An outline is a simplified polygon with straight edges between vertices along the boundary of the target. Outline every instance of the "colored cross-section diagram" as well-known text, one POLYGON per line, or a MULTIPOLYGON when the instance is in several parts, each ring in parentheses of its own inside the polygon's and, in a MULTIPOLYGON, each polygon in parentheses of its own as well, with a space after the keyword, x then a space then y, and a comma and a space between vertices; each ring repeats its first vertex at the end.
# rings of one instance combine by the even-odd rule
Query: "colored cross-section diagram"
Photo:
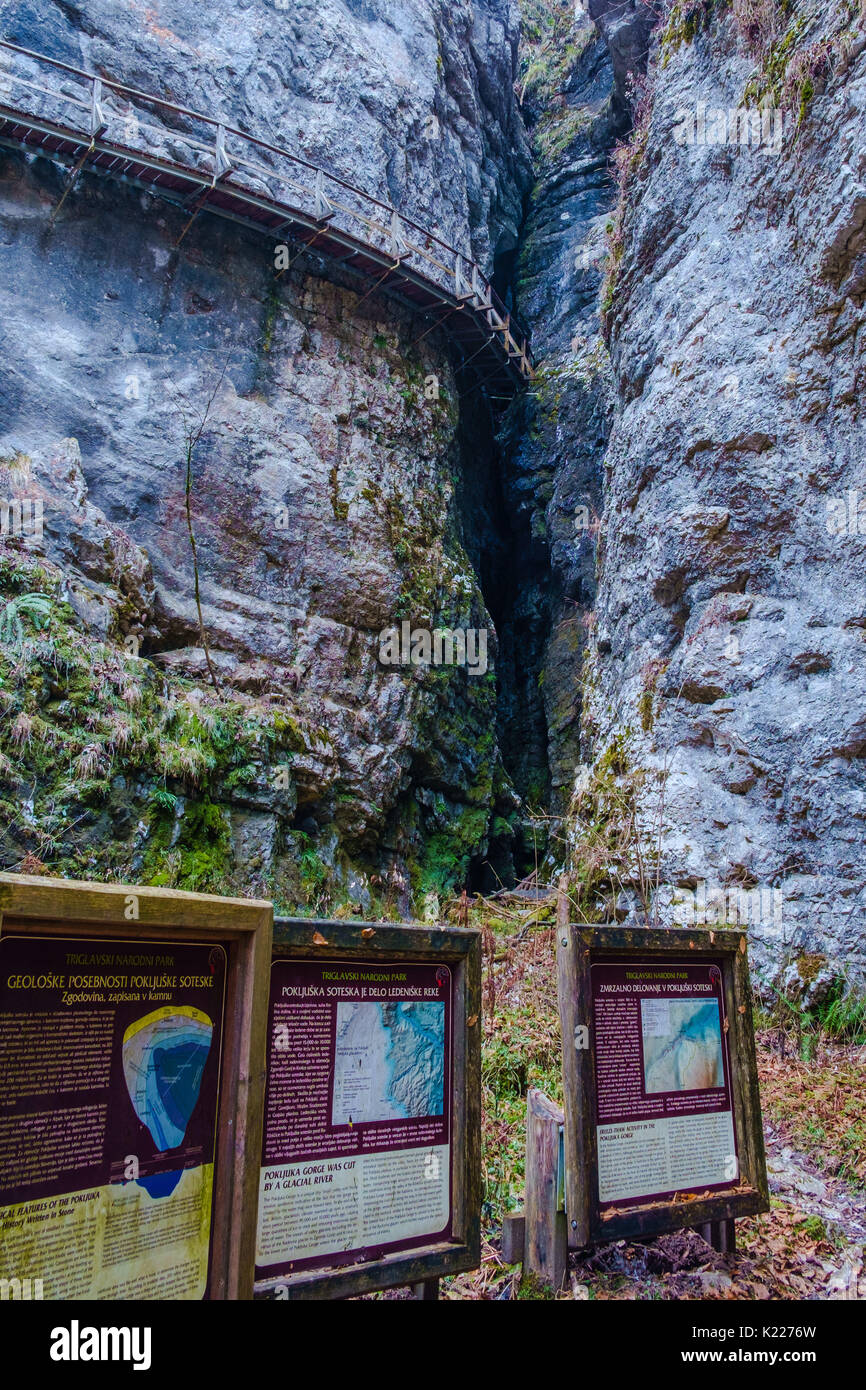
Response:
POLYGON ((182 1144, 190 1118, 199 1096, 203 1072, 211 1046, 213 1023, 208 1016, 191 1006, 176 1006, 156 1010, 131 1025, 125 1032, 122 1049, 124 1077, 135 1112, 148 1130, 158 1151, 175 1149, 182 1144))

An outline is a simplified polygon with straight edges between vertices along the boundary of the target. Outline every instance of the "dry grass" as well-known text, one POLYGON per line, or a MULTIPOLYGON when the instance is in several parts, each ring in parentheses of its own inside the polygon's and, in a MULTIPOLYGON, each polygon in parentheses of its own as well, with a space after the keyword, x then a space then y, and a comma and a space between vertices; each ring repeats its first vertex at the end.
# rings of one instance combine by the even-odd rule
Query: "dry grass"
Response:
POLYGON ((779 1030, 762 1030, 759 1034, 759 1071, 764 1117, 777 1128, 791 1146, 807 1154, 821 1174, 840 1178, 859 1191, 866 1191, 866 1047, 823 1042, 814 1058, 805 1063, 780 1043, 779 1030))
POLYGON ((743 37, 754 56, 761 57, 784 30, 786 20, 783 6, 776 0, 733 0, 732 9, 735 20, 743 37))

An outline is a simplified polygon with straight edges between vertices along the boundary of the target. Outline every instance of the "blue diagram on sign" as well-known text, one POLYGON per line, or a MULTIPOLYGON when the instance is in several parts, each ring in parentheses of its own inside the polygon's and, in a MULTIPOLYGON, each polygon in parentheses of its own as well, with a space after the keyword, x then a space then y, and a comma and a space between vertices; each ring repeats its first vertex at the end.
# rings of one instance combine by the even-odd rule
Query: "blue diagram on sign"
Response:
POLYGON ((123 1071, 131 1102, 139 1119, 148 1130, 157 1149, 163 1151, 174 1149, 182 1144, 192 1114, 199 1097, 202 1078, 212 1041, 213 1023, 205 1014, 189 1005, 155 1010, 131 1026, 125 1031, 122 1048, 123 1071))

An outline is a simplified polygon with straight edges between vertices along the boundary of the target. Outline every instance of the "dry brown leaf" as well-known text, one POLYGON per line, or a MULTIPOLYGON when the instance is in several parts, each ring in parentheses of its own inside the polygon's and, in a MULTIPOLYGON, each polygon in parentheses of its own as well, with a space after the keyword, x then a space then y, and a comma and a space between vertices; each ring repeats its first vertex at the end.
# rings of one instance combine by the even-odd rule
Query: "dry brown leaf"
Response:
POLYGON ((470 1017, 467 1022, 467 1026, 470 1027, 474 1026, 478 1020, 478 1015, 476 1014, 470 1017))
POLYGON ((316 931, 313 934, 313 943, 317 945, 324 945, 328 944, 327 940, 320 932, 316 931))
POLYGON ((374 928, 369 927, 362 929, 361 934, 362 938, 366 940, 372 938, 376 934, 374 928))

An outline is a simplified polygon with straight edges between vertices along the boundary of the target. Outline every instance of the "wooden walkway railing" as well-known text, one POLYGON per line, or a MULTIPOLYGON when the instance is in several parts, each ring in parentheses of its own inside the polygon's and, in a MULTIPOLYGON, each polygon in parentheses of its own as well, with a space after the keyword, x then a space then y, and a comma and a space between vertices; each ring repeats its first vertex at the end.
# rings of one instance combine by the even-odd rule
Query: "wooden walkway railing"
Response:
POLYGON ((379 287, 433 316, 456 342, 464 362, 472 362, 492 387, 514 387, 532 378, 532 364, 527 341, 477 265, 437 235, 367 193, 297 155, 192 110, 0 40, 0 144, 31 150, 72 166, 75 174, 84 169, 143 187, 181 206, 192 216, 208 211, 323 255, 370 278, 379 287))

